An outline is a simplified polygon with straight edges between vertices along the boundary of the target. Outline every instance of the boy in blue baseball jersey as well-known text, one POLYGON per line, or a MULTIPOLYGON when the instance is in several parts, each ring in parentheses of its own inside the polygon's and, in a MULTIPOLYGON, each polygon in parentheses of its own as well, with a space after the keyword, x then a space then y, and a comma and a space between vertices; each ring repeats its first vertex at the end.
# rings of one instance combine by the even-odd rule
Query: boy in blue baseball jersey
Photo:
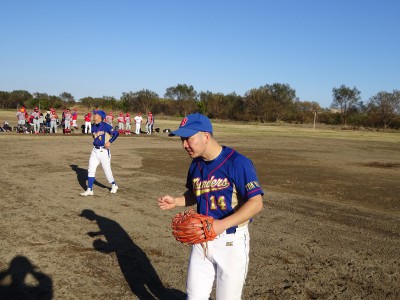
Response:
POLYGON ((119 135, 118 131, 114 130, 113 126, 104 122, 106 115, 105 111, 99 110, 93 110, 94 116, 93 118, 95 123, 95 125, 91 128, 91 132, 94 139, 93 144, 93 149, 89 160, 88 175, 88 187, 86 191, 81 193, 81 196, 93 196, 93 185, 95 181, 95 176, 96 170, 99 164, 101 164, 107 179, 112 186, 110 193, 117 193, 118 187, 114 179, 111 168, 111 153, 109 149, 111 145, 119 135))
POLYGON ((263 191, 260 186, 255 169, 250 159, 230 148, 221 145, 214 139, 211 121, 205 116, 197 113, 189 115, 183 119, 178 130, 172 132, 172 135, 181 136, 182 145, 189 155, 193 159, 188 172, 186 185, 187 189, 183 196, 177 197, 166 195, 158 199, 158 205, 163 210, 170 209, 180 206, 189 206, 197 204, 197 213, 214 217, 214 229, 217 235, 215 239, 207 243, 207 250, 205 253, 201 244, 193 245, 189 261, 187 284, 187 299, 209 299, 214 281, 216 278, 216 299, 240 299, 247 272, 249 257, 249 239, 248 224, 254 216, 263 209, 263 191))

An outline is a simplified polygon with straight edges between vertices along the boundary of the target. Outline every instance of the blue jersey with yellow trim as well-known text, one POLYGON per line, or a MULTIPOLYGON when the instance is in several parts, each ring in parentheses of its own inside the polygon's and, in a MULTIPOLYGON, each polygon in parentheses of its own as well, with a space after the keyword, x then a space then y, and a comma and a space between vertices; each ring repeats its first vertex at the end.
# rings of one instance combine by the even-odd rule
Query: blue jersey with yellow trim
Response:
POLYGON ((119 135, 118 131, 114 130, 113 126, 104 122, 101 122, 98 124, 93 125, 92 130, 92 134, 94 138, 93 145, 97 147, 104 147, 105 143, 109 142, 112 143, 119 135))
POLYGON ((263 191, 259 183, 254 166, 251 160, 233 149, 223 146, 221 154, 212 161, 205 161, 201 158, 197 158, 193 159, 188 172, 186 187, 193 192, 196 197, 198 213, 211 216, 216 219, 222 219, 231 214, 249 199, 257 195, 264 195, 263 191))

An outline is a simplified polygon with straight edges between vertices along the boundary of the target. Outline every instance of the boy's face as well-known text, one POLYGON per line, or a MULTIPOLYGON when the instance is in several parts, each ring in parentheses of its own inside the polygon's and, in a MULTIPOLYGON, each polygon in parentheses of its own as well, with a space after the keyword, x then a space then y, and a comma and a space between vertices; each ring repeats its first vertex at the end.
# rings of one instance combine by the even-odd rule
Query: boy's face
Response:
POLYGON ((98 123, 102 122, 102 117, 98 114, 94 114, 93 119, 95 123, 96 124, 100 124, 98 123))

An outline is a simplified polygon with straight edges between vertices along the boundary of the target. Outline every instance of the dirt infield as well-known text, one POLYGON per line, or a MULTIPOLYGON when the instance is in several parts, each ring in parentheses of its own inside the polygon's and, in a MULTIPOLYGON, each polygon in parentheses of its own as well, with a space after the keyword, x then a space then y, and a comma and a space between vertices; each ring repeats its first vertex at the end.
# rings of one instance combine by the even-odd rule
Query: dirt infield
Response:
MULTIPOLYGON (((112 147, 112 169, 120 188, 116 195, 109 194, 109 186, 99 166, 94 196, 85 198, 78 195, 86 188, 86 170, 91 149, 91 137, 79 134, 38 136, 10 133, 0 133, 0 149, 2 154, 0 188, 1 192, 0 245, 0 299, 10 299, 9 295, 25 295, 25 299, 184 299, 188 249, 173 239, 169 227, 172 216, 180 210, 160 211, 155 200, 163 194, 179 195, 183 190, 189 159, 182 149, 178 138, 170 138, 164 133, 148 136, 121 136, 112 147)), ((253 160, 265 192, 265 208, 250 226, 251 242, 250 268, 242 299, 400 299, 400 138, 398 133, 387 135, 376 133, 348 133, 291 129, 280 131, 274 127, 250 125, 231 125, 220 123, 214 133, 221 143, 236 149, 253 160)), ((179 122, 169 121, 162 126, 175 128, 179 122)))

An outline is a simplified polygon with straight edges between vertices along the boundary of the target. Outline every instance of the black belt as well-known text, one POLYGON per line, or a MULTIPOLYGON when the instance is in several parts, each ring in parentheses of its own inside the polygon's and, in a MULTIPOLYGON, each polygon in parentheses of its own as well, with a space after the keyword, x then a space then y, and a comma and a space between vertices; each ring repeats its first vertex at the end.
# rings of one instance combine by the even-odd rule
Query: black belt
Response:
POLYGON ((105 149, 105 147, 103 146, 94 146, 94 148, 99 149, 105 149))
POLYGON ((236 228, 234 227, 230 227, 232 228, 228 228, 226 231, 227 234, 232 234, 236 233, 236 228))

